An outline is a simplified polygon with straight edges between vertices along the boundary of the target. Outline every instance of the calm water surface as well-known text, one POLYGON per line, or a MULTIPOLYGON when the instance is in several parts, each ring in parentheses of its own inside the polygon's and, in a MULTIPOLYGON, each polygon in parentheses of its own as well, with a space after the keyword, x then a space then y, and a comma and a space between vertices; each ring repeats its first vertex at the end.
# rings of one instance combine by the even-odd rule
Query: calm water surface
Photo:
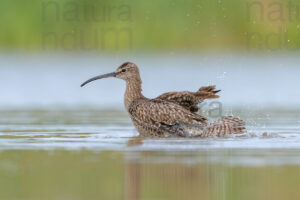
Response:
POLYGON ((220 138, 195 139, 177 138, 137 138, 138 134, 134 129, 126 113, 122 110, 97 110, 93 109, 71 110, 27 110, 1 110, 0 129, 0 199, 299 199, 300 171, 300 131, 299 112, 293 111, 266 110, 262 111, 241 111, 237 109, 231 111, 233 115, 238 115, 247 120, 249 133, 245 134, 220 138))

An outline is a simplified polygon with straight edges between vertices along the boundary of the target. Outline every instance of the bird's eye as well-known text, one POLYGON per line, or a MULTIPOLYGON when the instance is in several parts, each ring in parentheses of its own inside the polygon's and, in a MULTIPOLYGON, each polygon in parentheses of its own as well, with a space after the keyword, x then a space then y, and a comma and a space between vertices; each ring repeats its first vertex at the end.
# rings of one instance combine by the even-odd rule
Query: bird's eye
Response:
POLYGON ((121 72, 126 72, 126 69, 122 69, 121 72))

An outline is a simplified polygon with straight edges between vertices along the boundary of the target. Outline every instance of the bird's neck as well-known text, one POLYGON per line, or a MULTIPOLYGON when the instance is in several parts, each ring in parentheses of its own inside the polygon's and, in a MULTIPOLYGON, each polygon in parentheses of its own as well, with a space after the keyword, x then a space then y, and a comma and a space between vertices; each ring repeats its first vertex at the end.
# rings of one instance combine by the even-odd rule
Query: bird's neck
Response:
POLYGON ((137 99, 144 98, 144 96, 142 94, 142 86, 141 88, 142 83, 141 79, 138 77, 135 79, 127 80, 126 83, 126 90, 124 98, 124 103, 127 111, 129 107, 129 106, 132 102, 133 101, 137 99))

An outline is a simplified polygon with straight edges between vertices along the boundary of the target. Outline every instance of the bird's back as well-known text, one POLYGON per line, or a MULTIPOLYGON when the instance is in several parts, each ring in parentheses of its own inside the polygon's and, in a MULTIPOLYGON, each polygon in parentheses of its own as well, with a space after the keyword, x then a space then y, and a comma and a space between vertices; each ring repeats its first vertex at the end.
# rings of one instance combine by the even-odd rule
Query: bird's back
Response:
POLYGON ((212 123, 208 122, 206 118, 200 115, 191 112, 185 108, 175 103, 170 102, 158 99, 153 99, 141 98, 132 102, 129 107, 128 111, 135 126, 141 135, 150 136, 163 136, 167 135, 189 137, 197 137, 218 136, 222 136, 228 134, 242 133, 244 129, 244 122, 238 118, 228 117, 224 117, 212 123))
POLYGON ((162 135, 167 134, 178 135, 182 135, 179 124, 193 124, 204 125, 208 123, 206 118, 202 116, 192 113, 188 110, 178 104, 158 99, 153 99, 141 98, 132 102, 129 107, 128 111, 137 129, 141 132, 145 132, 149 131, 155 133, 155 135, 162 135))

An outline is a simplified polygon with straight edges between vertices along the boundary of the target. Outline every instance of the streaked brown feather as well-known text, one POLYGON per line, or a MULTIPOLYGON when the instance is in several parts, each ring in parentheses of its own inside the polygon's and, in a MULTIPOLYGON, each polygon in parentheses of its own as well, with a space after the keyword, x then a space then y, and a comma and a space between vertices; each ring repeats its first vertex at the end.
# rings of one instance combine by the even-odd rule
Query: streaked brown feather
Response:
POLYGON ((198 91, 194 92, 185 91, 179 92, 167 92, 155 98, 175 103, 180 105, 184 107, 192 112, 196 112, 200 110, 198 105, 204 101, 206 99, 220 98, 219 97, 219 96, 215 94, 221 91, 219 90, 215 90, 216 86, 208 86, 204 87, 201 87, 198 91))
POLYGON ((159 135, 163 134, 166 132, 170 131, 173 133, 180 132, 180 129, 176 130, 171 127, 178 127, 179 124, 202 124, 204 125, 208 123, 206 118, 202 116, 192 113, 190 111, 179 105, 174 103, 158 99, 153 99, 141 98, 133 101, 130 105, 128 111, 134 121, 140 126, 144 126, 148 129, 153 129, 150 131, 156 131, 160 129, 159 135))

